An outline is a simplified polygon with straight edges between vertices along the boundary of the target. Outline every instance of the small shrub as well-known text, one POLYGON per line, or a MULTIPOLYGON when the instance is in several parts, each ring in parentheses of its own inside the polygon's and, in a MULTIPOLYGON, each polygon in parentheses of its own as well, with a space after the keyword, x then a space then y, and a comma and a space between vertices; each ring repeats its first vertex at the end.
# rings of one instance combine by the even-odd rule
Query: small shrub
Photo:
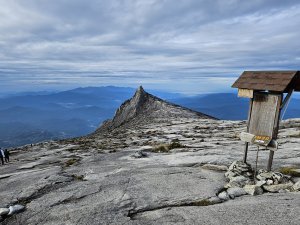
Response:
POLYGON ((67 160, 64 165, 64 167, 68 167, 74 164, 80 160, 76 158, 72 158, 72 159, 67 160))
POLYGON ((169 150, 177 148, 180 148, 184 146, 178 142, 171 142, 168 146, 169 150))
POLYGON ((77 147, 74 147, 66 149, 67 151, 72 152, 78 151, 80 149, 77 147))
POLYGON ((181 148, 186 147, 180 143, 178 139, 175 139, 173 140, 172 141, 168 146, 169 150, 177 148, 181 148))
POLYGON ((79 181, 83 181, 84 177, 84 175, 79 175, 73 174, 72 176, 75 180, 79 181))
POLYGON ((178 139, 174 139, 170 144, 163 144, 159 145, 152 150, 154 152, 168 152, 173 149, 177 148, 181 148, 186 147, 180 143, 178 139))
POLYGON ((156 147, 151 151, 156 152, 169 152, 169 149, 167 145, 160 145, 156 147))
POLYGON ((280 172, 283 174, 292 176, 296 177, 300 177, 300 172, 299 172, 295 170, 299 170, 299 168, 291 167, 282 167, 281 169, 280 167, 280 172))
POLYGON ((208 206, 213 204, 207 199, 204 199, 199 201, 193 202, 189 205, 194 206, 208 206))

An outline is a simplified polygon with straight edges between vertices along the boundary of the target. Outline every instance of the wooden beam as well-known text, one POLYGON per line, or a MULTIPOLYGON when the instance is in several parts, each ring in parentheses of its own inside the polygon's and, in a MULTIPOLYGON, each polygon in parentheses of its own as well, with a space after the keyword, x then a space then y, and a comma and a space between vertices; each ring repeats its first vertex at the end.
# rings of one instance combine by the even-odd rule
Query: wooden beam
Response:
POLYGON ((268 164, 267 169, 267 171, 271 171, 273 162, 274 151, 270 151, 269 156, 268 164))
POLYGON ((249 143, 247 142, 245 142, 244 154, 243 161, 245 164, 247 161, 247 156, 249 143))
MULTIPOLYGON (((274 126, 273 134, 272 138, 276 140, 278 135, 279 127, 280 118, 281 112, 281 107, 280 107, 282 104, 283 94, 281 94, 279 101, 280 105, 279 103, 277 107, 276 111, 277 110, 274 126)), ((274 152, 275 151, 270 150, 269 157, 269 159, 267 167, 267 171, 271 171, 273 162, 274 152)))
MULTIPOLYGON (((253 98, 251 98, 249 102, 249 108, 248 115, 247 128, 247 132, 249 132, 249 127, 251 116, 253 102, 253 98)), ((247 156, 249 144, 248 142, 245 142, 244 155, 243 162, 246 163, 247 161, 247 156)))
POLYGON ((241 142, 242 141, 250 143, 253 143, 254 141, 255 135, 245 132, 241 132, 240 135, 241 142))
POLYGON ((294 90, 292 90, 294 89, 290 90, 282 103, 280 107, 280 109, 284 108, 286 104, 289 100, 294 90))
POLYGON ((238 89, 238 97, 240 97, 253 98, 253 90, 247 89, 238 89))

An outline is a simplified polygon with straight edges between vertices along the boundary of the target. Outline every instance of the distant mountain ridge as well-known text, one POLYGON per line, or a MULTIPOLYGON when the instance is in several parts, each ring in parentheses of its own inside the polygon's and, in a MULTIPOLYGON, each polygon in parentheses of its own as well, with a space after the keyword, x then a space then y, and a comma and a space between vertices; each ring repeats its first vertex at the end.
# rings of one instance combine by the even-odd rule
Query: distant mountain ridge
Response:
MULTIPOLYGON (((108 87, 94 87, 78 88, 67 91, 52 93, 41 92, 35 93, 33 92, 0 98, 0 147, 6 147, 17 146, 46 140, 61 139, 86 135, 93 132, 106 120, 113 117, 116 111, 123 102, 131 98, 135 92, 135 88, 107 86, 108 87)), ((220 119, 229 120, 245 120, 247 117, 247 113, 249 105, 249 99, 242 98, 238 98, 236 94, 230 93, 221 93, 187 97, 180 94, 161 91, 149 90, 148 96, 159 98, 164 101, 194 110, 220 119)), ((300 118, 300 99, 292 98, 284 118, 300 118)))
MULTIPOLYGON (((8 147, 17 146, 46 140, 61 139, 86 135, 96 130, 103 121, 113 116, 116 109, 126 100, 132 97, 135 91, 135 88, 123 87, 107 86, 105 87, 87 87, 74 89, 55 93, 39 92, 20 93, 0 98, 0 134, 0 147, 8 147)), ((158 91, 153 90, 152 92, 163 98, 178 98, 183 96, 181 94, 158 91)))
MULTIPOLYGON (((248 115, 249 103, 249 98, 242 98, 238 97, 236 93, 215 93, 211 94, 205 95, 180 98, 172 99, 170 101, 188 108, 205 113, 220 119, 227 120, 246 120, 248 115)), ((300 98, 292 97, 287 109, 283 119, 294 118, 300 118, 300 98)))

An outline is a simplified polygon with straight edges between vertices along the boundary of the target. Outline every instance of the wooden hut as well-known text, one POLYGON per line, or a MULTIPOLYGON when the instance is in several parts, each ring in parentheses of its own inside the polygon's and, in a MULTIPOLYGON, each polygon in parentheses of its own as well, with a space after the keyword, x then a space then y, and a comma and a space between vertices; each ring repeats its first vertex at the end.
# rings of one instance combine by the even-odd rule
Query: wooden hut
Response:
POLYGON ((300 71, 244 71, 231 87, 238 88, 238 97, 246 97, 250 98, 250 103, 248 117, 247 132, 240 136, 245 143, 244 163, 246 162, 249 142, 250 143, 264 146, 270 150, 269 159, 267 169, 269 171, 271 170, 274 153, 278 146, 277 142, 276 142, 282 110, 287 106, 293 91, 300 91, 300 71), (288 93, 285 96, 284 93, 288 93))

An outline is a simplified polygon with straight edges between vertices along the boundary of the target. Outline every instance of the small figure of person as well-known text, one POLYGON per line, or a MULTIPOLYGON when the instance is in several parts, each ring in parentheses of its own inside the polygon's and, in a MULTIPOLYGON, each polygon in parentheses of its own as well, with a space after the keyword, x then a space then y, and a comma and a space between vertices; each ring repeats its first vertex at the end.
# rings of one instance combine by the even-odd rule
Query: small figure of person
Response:
POLYGON ((3 152, 2 148, 0 148, 0 159, 2 163, 3 166, 4 164, 4 157, 5 159, 4 150, 3 152))
POLYGON ((7 163, 9 163, 9 153, 8 149, 5 149, 4 152, 4 156, 6 164, 7 163))

